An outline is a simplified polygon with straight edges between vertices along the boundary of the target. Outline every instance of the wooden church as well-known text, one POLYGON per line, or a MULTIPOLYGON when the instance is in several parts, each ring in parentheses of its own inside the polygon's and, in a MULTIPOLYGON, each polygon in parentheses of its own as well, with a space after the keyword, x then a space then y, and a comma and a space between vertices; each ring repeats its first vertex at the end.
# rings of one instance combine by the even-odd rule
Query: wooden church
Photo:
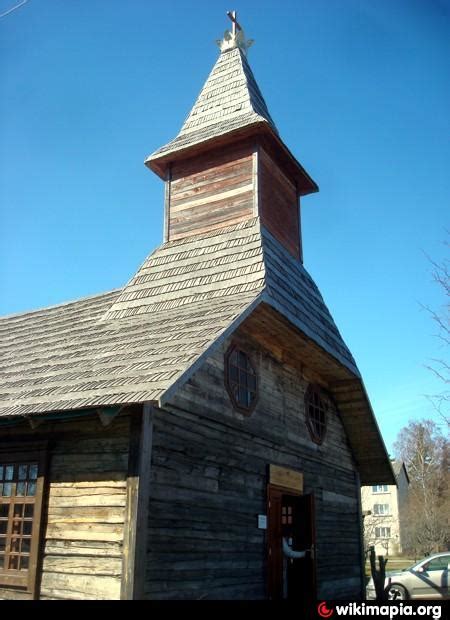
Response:
POLYGON ((145 164, 165 181, 164 240, 122 289, 64 304, 3 318, 0 327, 0 599, 296 599, 302 606, 315 599, 362 598, 363 582, 359 485, 395 484, 389 460, 359 372, 313 280, 303 266, 300 213, 300 198, 319 189, 280 137, 246 58, 249 43, 232 13, 233 26, 220 43, 220 55, 177 137, 148 157, 145 164))

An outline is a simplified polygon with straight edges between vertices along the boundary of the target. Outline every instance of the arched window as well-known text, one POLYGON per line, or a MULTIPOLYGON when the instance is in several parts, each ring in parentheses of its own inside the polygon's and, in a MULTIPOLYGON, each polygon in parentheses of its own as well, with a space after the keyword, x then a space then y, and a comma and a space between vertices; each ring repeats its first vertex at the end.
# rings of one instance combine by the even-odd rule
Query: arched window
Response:
POLYGON ((243 413, 249 415, 252 411, 256 403, 258 394, 257 387, 257 374, 251 362, 249 355, 237 346, 233 344, 228 350, 225 356, 225 381, 226 387, 234 407, 243 413))
POLYGON ((328 402, 321 389, 317 386, 310 384, 305 394, 305 409, 307 426, 313 441, 318 444, 322 443, 326 434, 328 402))

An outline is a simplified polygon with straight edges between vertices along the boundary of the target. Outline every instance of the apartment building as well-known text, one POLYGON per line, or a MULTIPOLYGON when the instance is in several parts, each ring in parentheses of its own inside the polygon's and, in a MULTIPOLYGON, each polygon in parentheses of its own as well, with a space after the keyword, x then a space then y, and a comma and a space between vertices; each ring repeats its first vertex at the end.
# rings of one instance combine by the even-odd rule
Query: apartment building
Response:
POLYGON ((396 485, 380 484, 361 487, 361 496, 364 525, 364 541, 365 549, 373 545, 377 555, 398 555, 402 553, 402 524, 401 519, 402 509, 407 499, 408 494, 409 480, 406 468, 403 462, 392 460, 392 466, 396 479, 396 485))

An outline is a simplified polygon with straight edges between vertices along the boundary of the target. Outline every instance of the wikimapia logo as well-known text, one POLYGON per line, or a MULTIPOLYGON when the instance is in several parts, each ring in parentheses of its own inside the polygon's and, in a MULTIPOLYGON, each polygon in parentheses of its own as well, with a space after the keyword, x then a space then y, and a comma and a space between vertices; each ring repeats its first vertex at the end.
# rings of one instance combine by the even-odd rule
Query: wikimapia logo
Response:
POLYGON ((326 602, 320 602, 317 607, 317 612, 321 618, 329 619, 336 613, 337 616, 377 616, 388 617, 392 620, 399 616, 428 616, 436 620, 440 620, 442 613, 442 607, 439 605, 423 605, 415 606, 401 603, 395 603, 388 605, 383 605, 360 603, 351 603, 344 605, 335 605, 335 607, 328 607, 326 602))
POLYGON ((321 604, 320 602, 317 609, 319 614, 322 618, 329 618, 333 615, 334 611, 335 610, 327 608, 327 606, 326 602, 322 602, 321 604))

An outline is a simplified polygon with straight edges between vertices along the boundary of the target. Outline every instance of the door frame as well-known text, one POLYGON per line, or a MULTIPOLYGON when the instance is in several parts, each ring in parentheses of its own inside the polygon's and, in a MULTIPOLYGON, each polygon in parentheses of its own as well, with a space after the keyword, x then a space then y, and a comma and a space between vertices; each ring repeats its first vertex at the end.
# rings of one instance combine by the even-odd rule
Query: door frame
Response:
POLYGON ((283 562, 281 545, 276 543, 281 537, 281 507, 283 495, 288 495, 301 496, 302 494, 297 490, 292 490, 269 483, 267 486, 267 576, 267 597, 271 600, 277 600, 282 599, 282 586, 280 587, 280 583, 282 584, 282 575, 280 575, 280 570, 282 571, 283 562))
MULTIPOLYGON (((281 512, 282 495, 303 496, 303 473, 298 471, 269 464, 268 483, 266 488, 267 514, 267 535, 266 540, 267 550, 266 554, 267 562, 267 599, 282 599, 282 576, 280 580, 280 566, 282 571, 283 562, 281 545, 273 543, 281 537, 281 512)), ((311 492, 312 500, 312 535, 314 547, 316 547, 315 514, 314 507, 314 494, 311 492)), ((316 561, 313 557, 313 573, 312 578, 315 590, 317 586, 316 573, 316 561)))

